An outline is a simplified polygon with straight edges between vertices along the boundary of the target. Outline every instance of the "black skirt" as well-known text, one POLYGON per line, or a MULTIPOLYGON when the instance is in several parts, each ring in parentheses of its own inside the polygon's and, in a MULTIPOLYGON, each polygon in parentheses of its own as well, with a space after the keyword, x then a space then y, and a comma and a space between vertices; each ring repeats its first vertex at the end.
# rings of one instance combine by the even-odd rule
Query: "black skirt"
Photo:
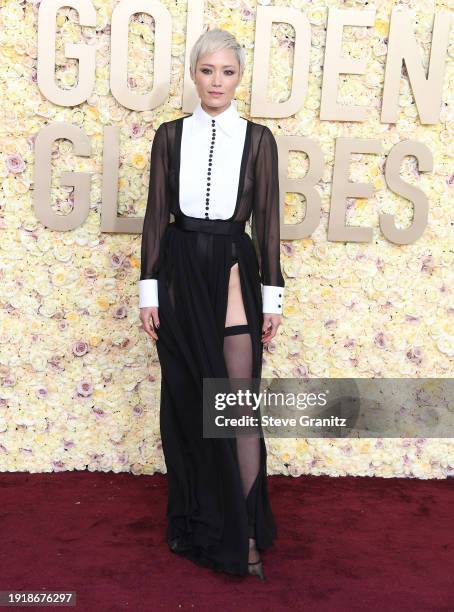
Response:
MULTIPOLYGON (((230 267, 238 262, 243 301, 250 336, 244 336, 250 347, 250 375, 257 380, 261 377, 263 346, 261 339, 263 320, 259 265, 252 240, 245 231, 245 222, 201 219, 178 214, 165 230, 161 244, 160 266, 158 282, 159 314, 160 324, 156 346, 161 367, 160 429, 168 479, 167 528, 166 538, 170 549, 201 565, 232 574, 243 575, 248 573, 249 537, 255 537, 257 547, 261 552, 271 546, 277 533, 268 495, 266 466, 267 454, 264 438, 257 436, 255 450, 242 446, 241 456, 237 438, 204 438, 202 432, 203 378, 226 378, 233 373, 226 361, 226 339, 234 337, 238 343, 241 336, 225 336, 230 267), (246 495, 244 463, 248 463, 255 451, 257 470, 246 495)), ((241 362, 243 350, 229 357, 241 362)))

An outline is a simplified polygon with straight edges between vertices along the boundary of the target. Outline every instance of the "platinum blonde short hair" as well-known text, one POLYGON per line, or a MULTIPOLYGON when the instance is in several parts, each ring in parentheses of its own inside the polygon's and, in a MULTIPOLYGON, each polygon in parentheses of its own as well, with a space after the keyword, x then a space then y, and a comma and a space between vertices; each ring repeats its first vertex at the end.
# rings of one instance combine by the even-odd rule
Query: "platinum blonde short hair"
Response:
POLYGON ((239 63, 240 78, 242 76, 245 64, 245 54, 242 47, 231 33, 223 29, 218 28, 214 28, 203 33, 198 39, 193 46, 190 53, 190 65, 192 73, 195 77, 197 63, 200 57, 206 53, 212 53, 220 49, 229 48, 233 50, 239 63))

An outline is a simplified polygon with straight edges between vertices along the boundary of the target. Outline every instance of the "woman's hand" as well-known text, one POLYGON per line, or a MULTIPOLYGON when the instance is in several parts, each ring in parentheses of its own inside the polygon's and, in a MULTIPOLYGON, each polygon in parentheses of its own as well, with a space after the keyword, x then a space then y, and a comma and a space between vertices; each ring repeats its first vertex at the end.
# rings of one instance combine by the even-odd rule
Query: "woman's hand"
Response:
POLYGON ((158 328, 160 324, 158 314, 158 307, 141 307, 140 310, 140 319, 142 323, 143 328, 148 335, 154 340, 158 340, 158 337, 155 328, 158 328))
POLYGON ((276 334, 277 330, 281 323, 282 315, 278 314, 270 313, 264 313, 263 316, 262 339, 262 343, 267 344, 276 334))

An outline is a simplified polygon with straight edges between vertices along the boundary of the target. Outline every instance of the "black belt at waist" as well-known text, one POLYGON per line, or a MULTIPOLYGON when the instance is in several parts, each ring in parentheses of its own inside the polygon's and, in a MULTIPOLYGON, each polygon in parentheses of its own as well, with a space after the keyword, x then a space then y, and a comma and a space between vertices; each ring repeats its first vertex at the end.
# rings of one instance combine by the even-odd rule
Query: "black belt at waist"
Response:
POLYGON ((232 221, 220 219, 207 219, 191 217, 184 215, 175 215, 175 226, 183 230, 204 232, 216 234, 231 235, 239 235, 245 232, 246 221, 232 221))

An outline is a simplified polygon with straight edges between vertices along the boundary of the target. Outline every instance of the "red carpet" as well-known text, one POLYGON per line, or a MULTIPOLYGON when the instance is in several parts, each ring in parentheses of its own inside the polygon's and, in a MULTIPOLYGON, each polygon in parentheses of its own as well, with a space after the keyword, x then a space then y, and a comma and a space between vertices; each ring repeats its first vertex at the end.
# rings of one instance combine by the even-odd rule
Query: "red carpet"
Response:
POLYGON ((454 609, 452 582, 454 559, 454 493, 452 480, 382 479, 367 477, 270 477, 270 493, 279 533, 275 546, 263 555, 268 582, 264 583, 254 577, 233 577, 213 573, 171 553, 165 543, 166 476, 161 474, 149 475, 80 472, 0 474, 1 509, 0 590, 44 590, 63 589, 77 591, 77 609, 83 612, 177 610, 268 610, 277 611, 287 609, 316 611, 363 610, 450 610, 454 609))

